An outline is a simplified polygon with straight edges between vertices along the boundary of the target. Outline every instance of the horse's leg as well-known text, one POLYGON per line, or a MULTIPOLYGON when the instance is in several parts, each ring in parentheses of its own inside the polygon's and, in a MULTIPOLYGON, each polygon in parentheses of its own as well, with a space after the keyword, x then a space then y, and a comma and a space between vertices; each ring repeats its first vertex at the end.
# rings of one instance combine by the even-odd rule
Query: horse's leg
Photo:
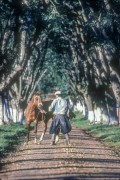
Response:
POLYGON ((26 125, 27 132, 26 139, 26 144, 28 144, 29 140, 30 128, 30 122, 27 122, 26 125))
POLYGON ((47 123, 44 121, 42 121, 42 123, 43 131, 39 141, 39 143, 40 145, 42 141, 47 129, 47 123))
POLYGON ((37 132, 38 120, 35 120, 35 124, 34 129, 35 137, 34 142, 36 145, 37 141, 37 132))

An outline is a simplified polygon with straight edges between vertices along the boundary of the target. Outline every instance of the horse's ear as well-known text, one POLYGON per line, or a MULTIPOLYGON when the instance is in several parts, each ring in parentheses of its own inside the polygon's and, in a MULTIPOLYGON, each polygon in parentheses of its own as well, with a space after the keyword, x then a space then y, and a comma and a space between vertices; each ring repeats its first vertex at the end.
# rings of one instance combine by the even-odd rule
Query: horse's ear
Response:
POLYGON ((40 96, 40 93, 39 92, 35 92, 34 95, 40 96))

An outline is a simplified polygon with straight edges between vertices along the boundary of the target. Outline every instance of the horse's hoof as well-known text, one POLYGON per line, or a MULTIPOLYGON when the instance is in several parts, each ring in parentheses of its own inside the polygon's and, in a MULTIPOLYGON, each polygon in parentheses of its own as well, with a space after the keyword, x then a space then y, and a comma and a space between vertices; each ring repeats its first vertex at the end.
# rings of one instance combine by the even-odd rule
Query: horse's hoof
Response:
POLYGON ((42 144, 41 140, 40 142, 39 140, 38 145, 42 144))

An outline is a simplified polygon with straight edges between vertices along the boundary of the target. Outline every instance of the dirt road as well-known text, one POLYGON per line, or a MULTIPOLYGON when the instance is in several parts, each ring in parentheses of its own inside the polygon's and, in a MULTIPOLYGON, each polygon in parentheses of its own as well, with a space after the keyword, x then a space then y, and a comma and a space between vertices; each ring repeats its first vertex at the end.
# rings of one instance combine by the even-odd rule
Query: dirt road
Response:
POLYGON ((33 180, 37 179, 48 180, 99 180, 97 179, 104 180, 120 180, 120 157, 114 154, 110 148, 106 147, 94 138, 92 138, 81 130, 74 127, 73 128, 70 134, 71 146, 66 146, 64 142, 64 136, 62 135, 60 136, 60 140, 58 144, 54 146, 50 146, 50 136, 48 132, 47 132, 42 145, 38 145, 33 143, 33 135, 31 132, 31 140, 29 144, 25 146, 23 145, 19 148, 18 152, 3 160, 2 164, 3 168, 0 174, 1 179, 4 180, 32 179, 33 180))

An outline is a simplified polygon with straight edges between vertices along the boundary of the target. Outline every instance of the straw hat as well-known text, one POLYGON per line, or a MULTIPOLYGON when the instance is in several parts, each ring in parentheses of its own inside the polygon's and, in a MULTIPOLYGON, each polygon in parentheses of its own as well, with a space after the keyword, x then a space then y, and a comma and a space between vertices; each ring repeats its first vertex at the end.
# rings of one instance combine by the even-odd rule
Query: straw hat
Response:
POLYGON ((56 90, 55 95, 61 95, 61 91, 57 91, 56 90))

